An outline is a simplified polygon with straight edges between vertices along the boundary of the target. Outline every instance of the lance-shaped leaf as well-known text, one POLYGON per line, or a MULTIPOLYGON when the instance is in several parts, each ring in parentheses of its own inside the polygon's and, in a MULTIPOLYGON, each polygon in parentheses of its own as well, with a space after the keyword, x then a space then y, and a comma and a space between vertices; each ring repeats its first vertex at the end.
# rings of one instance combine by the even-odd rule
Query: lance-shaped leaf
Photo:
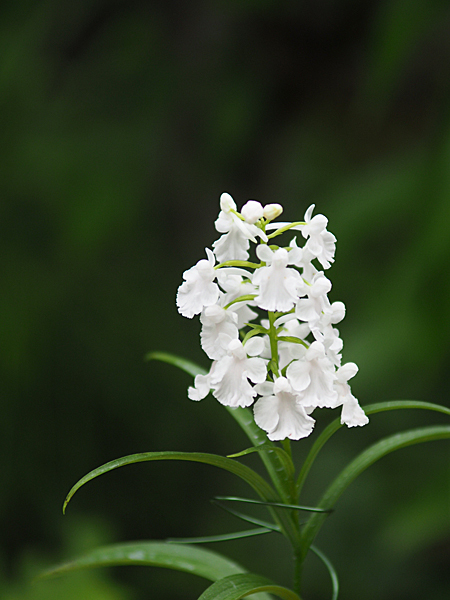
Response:
POLYGON ((155 541, 140 541, 111 545, 95 549, 79 557, 48 570, 40 576, 45 578, 62 575, 72 571, 89 568, 128 565, 135 565, 164 567, 194 574, 211 581, 215 581, 233 574, 243 573, 247 571, 237 563, 216 552, 207 549, 155 541))
POLYGON ((332 584, 332 596, 331 600, 337 600, 339 591, 339 583, 337 573, 334 567, 330 561, 323 552, 316 547, 311 545, 310 549, 318 556, 325 565, 330 575, 331 580, 332 584))
POLYGON ((169 538, 165 541, 168 543, 189 544, 194 544, 218 542, 228 541, 233 540, 251 537, 268 533, 272 533, 273 529, 268 529, 265 527, 254 528, 254 529, 230 533, 210 536, 206 536, 187 538, 169 538))
MULTIPOLYGON (((404 409, 412 409, 429 410, 442 413, 450 416, 450 409, 442 405, 421 401, 399 400, 394 400, 363 406, 364 410, 367 415, 386 411, 404 409)), ((297 498, 300 493, 304 482, 308 474, 317 455, 326 442, 330 439, 332 435, 340 429, 343 425, 338 418, 331 422, 322 432, 315 441, 308 454, 304 462, 297 481, 297 498)))
POLYGON ((290 589, 277 585, 265 577, 249 573, 228 576, 215 582, 197 599, 200 600, 239 600, 252 594, 263 592, 267 592, 285 600, 300 600, 299 596, 290 589))
MULTIPOLYGON (((415 444, 428 441, 450 438, 450 425, 445 426, 434 426, 406 431, 389 436, 372 445, 356 457, 336 478, 328 488, 317 506, 326 509, 331 509, 343 492, 353 480, 371 465, 384 456, 396 450, 415 444)), ((305 556, 310 546, 326 517, 324 513, 315 513, 310 518, 304 528, 301 543, 303 556, 305 556)))
POLYGON ((213 500, 221 500, 254 504, 259 505, 270 507, 276 507, 280 508, 297 510, 301 511, 318 512, 322 513, 325 512, 331 512, 331 510, 324 510, 323 508, 313 507, 301 505, 294 505, 282 503, 263 501, 238 497, 226 496, 216 496, 213 500))
POLYGON ((280 447, 275 445, 271 442, 266 442, 260 445, 251 447, 239 452, 228 455, 229 458, 236 458, 250 454, 256 452, 261 452, 269 450, 276 453, 278 455, 280 462, 283 463, 285 472, 292 478, 294 477, 295 473, 295 467, 291 457, 284 449, 280 447))
POLYGON ((167 451, 149 452, 130 455, 111 461, 93 470, 83 477, 71 488, 64 502, 63 511, 64 513, 68 503, 78 489, 91 480, 103 474, 120 467, 135 463, 159 460, 178 460, 196 462, 207 464, 224 469, 238 476, 244 480, 265 500, 276 500, 277 496, 269 484, 258 474, 252 469, 232 459, 213 454, 201 453, 194 453, 167 451))

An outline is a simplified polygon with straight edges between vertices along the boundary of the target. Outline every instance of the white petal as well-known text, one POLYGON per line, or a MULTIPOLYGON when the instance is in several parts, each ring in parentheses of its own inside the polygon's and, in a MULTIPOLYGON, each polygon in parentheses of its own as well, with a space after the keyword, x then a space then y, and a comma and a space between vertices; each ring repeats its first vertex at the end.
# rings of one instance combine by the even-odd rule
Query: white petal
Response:
POLYGON ((256 356, 260 355, 263 351, 264 347, 264 342, 263 338, 255 336, 249 339, 246 343, 244 347, 247 355, 252 356, 256 356))
POLYGON ((349 394, 346 398, 342 408, 341 419, 341 423, 344 424, 344 423, 349 427, 359 426, 363 426, 367 424, 369 420, 363 410, 359 405, 357 400, 353 395, 349 394))
POLYGON ((263 359, 256 357, 247 360, 245 368, 246 376, 254 383, 259 384, 264 382, 266 378, 267 374, 267 370, 265 362, 263 359))
POLYGON ((287 369, 286 373, 287 377, 291 384, 294 389, 299 392, 304 390, 310 385, 311 379, 309 372, 310 370, 310 363, 305 360, 296 360, 291 363, 287 369))
POLYGON ((194 380, 194 387, 188 387, 188 397, 192 400, 198 401, 206 397, 210 390, 210 378, 209 374, 207 375, 197 375, 194 380))
POLYGON ((256 249, 256 253, 259 259, 264 262, 267 263, 271 263, 273 259, 274 253, 266 244, 259 244, 256 249))
POLYGON ((231 209, 236 210, 237 207, 231 195, 227 193, 222 193, 220 197, 220 204, 221 210, 225 212, 229 212, 231 209))
POLYGON ((312 432, 315 421, 307 415, 304 408, 297 403, 294 395, 287 392, 281 392, 276 396, 264 397, 259 399, 255 404, 254 409, 254 414, 256 425, 267 431, 269 440, 275 441, 282 440, 286 438, 297 440, 308 436, 312 432))
POLYGON ((358 371, 358 367, 354 362, 346 363, 337 370, 336 375, 337 380, 340 384, 346 382, 350 379, 355 376, 358 371))

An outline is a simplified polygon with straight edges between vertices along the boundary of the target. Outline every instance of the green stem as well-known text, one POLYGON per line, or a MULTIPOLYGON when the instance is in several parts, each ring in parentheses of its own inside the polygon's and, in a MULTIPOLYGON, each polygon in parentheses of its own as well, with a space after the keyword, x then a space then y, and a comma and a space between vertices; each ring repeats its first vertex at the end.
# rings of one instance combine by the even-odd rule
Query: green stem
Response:
POLYGON ((273 373, 276 377, 279 377, 278 352, 278 345, 277 332, 274 324, 277 317, 276 313, 272 312, 268 312, 269 320, 269 337, 270 341, 271 357, 270 366, 273 373))
POLYGON ((303 559, 300 551, 296 551, 294 554, 294 575, 293 588, 299 597, 301 596, 302 573, 303 565, 303 559))

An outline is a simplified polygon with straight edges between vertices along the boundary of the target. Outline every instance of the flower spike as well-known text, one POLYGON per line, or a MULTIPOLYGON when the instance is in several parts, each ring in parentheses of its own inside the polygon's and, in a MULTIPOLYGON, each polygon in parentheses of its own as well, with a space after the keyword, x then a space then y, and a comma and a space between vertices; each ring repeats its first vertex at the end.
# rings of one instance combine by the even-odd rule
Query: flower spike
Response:
POLYGON ((366 425, 368 418, 352 393, 348 381, 358 370, 354 363, 342 364, 343 342, 335 326, 345 317, 345 305, 339 301, 331 303, 327 296, 333 286, 324 273, 334 261, 336 237, 327 230, 328 219, 319 213, 313 216, 314 204, 306 210, 303 221, 276 223, 271 222, 283 213, 283 207, 278 204, 263 205, 255 200, 249 200, 240 211, 231 195, 224 192, 220 198, 220 211, 215 223, 216 230, 222 235, 212 245, 213 251, 206 249, 207 259, 201 260, 183 274, 184 281, 178 289, 177 304, 180 313, 189 318, 200 314, 202 348, 212 361, 209 373, 197 375, 187 394, 191 400, 201 400, 211 392, 220 403, 231 408, 253 406, 255 423, 266 432, 270 441, 295 440, 310 436, 316 420, 311 416, 316 408, 342 408, 341 422, 349 427, 366 425), (301 233, 283 246, 268 244, 292 229, 301 233), (297 244, 297 237, 304 240, 303 247, 297 244), (274 232, 267 236, 266 230, 274 232))

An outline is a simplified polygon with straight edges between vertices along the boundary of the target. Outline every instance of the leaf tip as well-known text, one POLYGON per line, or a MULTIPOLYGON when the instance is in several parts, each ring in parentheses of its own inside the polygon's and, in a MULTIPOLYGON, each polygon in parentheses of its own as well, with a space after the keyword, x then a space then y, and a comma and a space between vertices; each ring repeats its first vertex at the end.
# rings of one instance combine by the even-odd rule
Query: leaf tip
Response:
POLYGON ((69 502, 71 498, 71 494, 69 493, 66 497, 63 504, 62 511, 63 515, 67 514, 66 513, 66 509, 69 502))

